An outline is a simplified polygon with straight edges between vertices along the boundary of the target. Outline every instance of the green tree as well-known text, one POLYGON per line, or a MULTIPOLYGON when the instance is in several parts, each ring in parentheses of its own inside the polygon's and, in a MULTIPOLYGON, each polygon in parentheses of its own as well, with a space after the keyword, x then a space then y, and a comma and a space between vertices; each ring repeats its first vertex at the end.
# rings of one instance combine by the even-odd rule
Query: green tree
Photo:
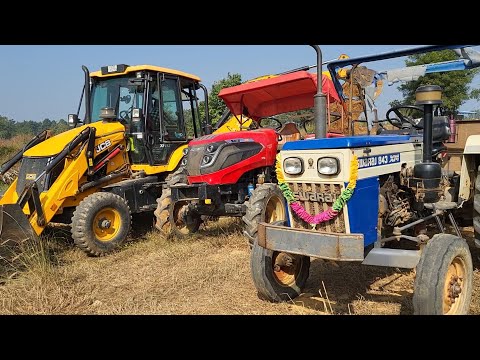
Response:
MULTIPOLYGON (((401 103, 410 105, 415 103, 415 92, 418 87, 425 85, 438 85, 442 87, 443 91, 443 107, 452 112, 456 112, 463 103, 469 99, 479 97, 480 93, 478 89, 471 90, 469 86, 476 74, 479 74, 480 69, 471 69, 473 70, 444 72, 428 74, 415 81, 406 82, 398 87, 398 90, 402 92, 404 99, 403 101, 396 100, 390 103, 391 107, 401 103)), ((458 60, 458 57, 453 50, 446 50, 442 51, 409 56, 405 62, 406 66, 414 66, 453 60, 458 60)))
POLYGON ((68 124, 64 119, 60 119, 56 125, 52 129, 55 134, 59 134, 66 131, 70 129, 69 125, 68 124))
POLYGON ((56 134, 61 133, 70 129, 67 123, 64 119, 60 119, 58 122, 54 120, 45 119, 41 122, 29 120, 27 121, 17 122, 8 118, 4 116, 0 116, 0 139, 9 139, 14 136, 22 134, 34 136, 47 129, 52 130, 56 134))
MULTIPOLYGON (((214 82, 208 96, 209 108, 209 112, 210 120, 213 125, 219 120, 226 109, 226 106, 222 100, 218 96, 219 92, 223 89, 229 87, 240 85, 242 81, 241 75, 237 73, 233 74, 228 73, 226 78, 214 82)), ((205 106, 204 102, 199 103, 199 108, 201 115, 201 117, 204 118, 205 110, 205 106)))
POLYGON ((42 122, 34 121, 30 120, 26 121, 25 120, 22 122, 16 122, 15 125, 16 133, 35 135, 41 132, 42 130, 42 122))
POLYGON ((473 89, 470 94, 471 99, 473 99, 480 100, 480 89, 473 89))
POLYGON ((15 135, 14 122, 13 120, 9 120, 7 117, 1 116, 0 117, 0 139, 9 139, 13 136, 15 135))
POLYGON ((45 118, 42 123, 42 131, 47 129, 51 129, 56 125, 55 121, 51 121, 49 118, 45 118))

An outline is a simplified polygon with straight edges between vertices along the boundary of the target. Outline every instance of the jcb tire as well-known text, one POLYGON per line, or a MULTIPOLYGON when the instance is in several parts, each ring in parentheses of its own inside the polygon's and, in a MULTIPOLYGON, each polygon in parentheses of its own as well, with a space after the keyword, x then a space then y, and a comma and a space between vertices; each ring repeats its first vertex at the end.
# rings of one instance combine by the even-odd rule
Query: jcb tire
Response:
POLYGON ((310 258, 305 256, 290 254, 280 253, 265 249, 260 246, 255 242, 252 250, 250 263, 252 279, 260 298, 273 302, 289 301, 299 296, 309 276, 310 258), (275 269, 276 262, 279 256, 289 256, 293 261, 291 266, 280 266, 275 269))
POLYGON ((475 191, 473 209, 474 207, 473 214, 473 222, 475 238, 475 244, 477 248, 480 248, 480 166, 477 171, 477 173, 475 181, 475 191))
POLYGON ((449 234, 436 234, 427 244, 423 250, 418 266, 417 264, 413 299, 414 315, 464 315, 468 313, 470 305, 472 292, 473 268, 471 256, 467 242, 462 238, 449 234))
POLYGON ((104 256, 116 250, 126 241, 131 225, 131 215, 129 207, 126 201, 121 197, 115 194, 106 192, 95 193, 85 198, 77 207, 73 215, 72 222, 72 236, 76 245, 90 256, 104 256))
POLYGON ((258 231, 258 224, 261 222, 272 223, 278 221, 282 221, 286 220, 285 200, 283 194, 277 184, 261 184, 252 193, 251 197, 246 204, 247 208, 246 213, 242 218, 245 226, 244 229, 244 234, 247 238, 251 247, 257 241, 258 231))
POLYGON ((182 236, 197 232, 200 226, 201 222, 200 216, 189 216, 187 223, 181 229, 176 226, 175 215, 175 204, 173 204, 171 190, 170 186, 180 184, 188 184, 188 179, 184 168, 180 168, 170 176, 167 179, 167 187, 163 189, 161 197, 157 199, 157 208, 154 213, 156 220, 155 225, 156 229, 160 231, 162 235, 166 237, 173 234, 180 236, 182 236))

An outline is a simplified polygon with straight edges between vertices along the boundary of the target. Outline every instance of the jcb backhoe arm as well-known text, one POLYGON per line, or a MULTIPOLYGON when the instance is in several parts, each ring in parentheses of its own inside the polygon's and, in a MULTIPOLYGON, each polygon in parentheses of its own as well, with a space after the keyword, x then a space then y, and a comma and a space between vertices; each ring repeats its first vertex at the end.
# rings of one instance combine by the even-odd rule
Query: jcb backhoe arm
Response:
POLYGON ((45 227, 52 219, 62 205, 65 199, 78 193, 79 181, 89 168, 87 158, 89 138, 95 137, 95 128, 88 127, 80 133, 57 155, 53 159, 36 179, 24 189, 21 194, 16 194, 16 180, 0 200, 0 263, 11 262, 19 247, 30 239, 34 239, 41 234, 45 227), (40 193, 38 187, 39 181, 57 166, 61 161, 65 161, 64 169, 52 185, 48 191, 40 193))

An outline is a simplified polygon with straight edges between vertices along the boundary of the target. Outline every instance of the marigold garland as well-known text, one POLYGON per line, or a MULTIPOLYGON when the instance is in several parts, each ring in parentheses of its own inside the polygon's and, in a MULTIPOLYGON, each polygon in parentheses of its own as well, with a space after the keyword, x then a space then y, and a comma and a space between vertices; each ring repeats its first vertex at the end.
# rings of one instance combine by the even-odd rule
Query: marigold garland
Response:
POLYGON ((311 225, 315 225, 332 220, 336 217, 353 195, 356 185, 358 177, 358 159, 355 155, 351 161, 349 182, 347 187, 340 195, 331 207, 321 213, 314 216, 310 215, 300 203, 296 201, 293 193, 285 181, 283 171, 282 163, 280 154, 277 154, 276 169, 276 173, 279 187, 291 208, 301 219, 311 225))

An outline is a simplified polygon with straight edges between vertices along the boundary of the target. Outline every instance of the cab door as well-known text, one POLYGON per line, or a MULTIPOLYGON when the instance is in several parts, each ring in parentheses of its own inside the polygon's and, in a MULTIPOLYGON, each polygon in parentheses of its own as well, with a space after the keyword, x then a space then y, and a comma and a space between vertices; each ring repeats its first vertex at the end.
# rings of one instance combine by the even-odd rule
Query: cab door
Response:
POLYGON ((187 143, 187 137, 184 118, 179 77, 165 74, 159 73, 156 81, 151 82, 149 93, 149 104, 146 124, 148 149, 151 155, 152 165, 164 165, 168 163, 171 154, 179 147, 187 143))

